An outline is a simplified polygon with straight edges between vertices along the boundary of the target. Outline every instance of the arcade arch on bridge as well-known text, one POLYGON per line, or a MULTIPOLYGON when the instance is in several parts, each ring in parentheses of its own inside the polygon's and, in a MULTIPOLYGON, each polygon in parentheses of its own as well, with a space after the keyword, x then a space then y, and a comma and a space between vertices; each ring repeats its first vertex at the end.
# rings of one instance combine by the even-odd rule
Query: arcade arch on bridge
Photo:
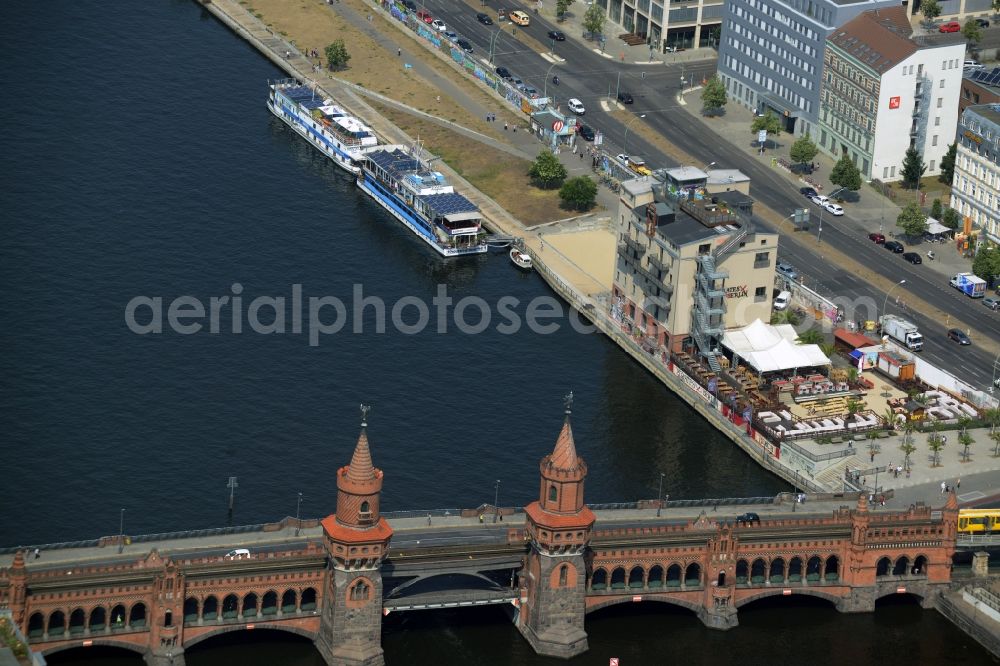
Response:
POLYGON ((770 559, 759 557, 753 559, 741 558, 736 563, 735 576, 737 586, 753 586, 770 584, 807 583, 833 583, 840 580, 840 559, 832 554, 825 557, 814 555, 807 558, 797 555, 786 558, 780 555, 770 559))
POLYGON ((647 568, 641 565, 634 565, 627 569, 623 566, 617 566, 612 569, 604 566, 597 566, 588 576, 587 589, 592 592, 630 592, 643 590, 654 591, 669 589, 693 589, 703 586, 701 565, 695 562, 687 563, 655 563, 647 568))
POLYGON ((926 572, 929 561, 927 555, 919 554, 911 560, 909 555, 899 555, 895 560, 888 556, 881 557, 876 563, 876 579, 881 578, 892 577, 896 578, 905 577, 909 578, 916 577, 926 577, 926 572))
POLYGON ((316 609, 316 590, 310 586, 304 589, 290 588, 280 591, 272 589, 247 592, 241 597, 234 593, 225 596, 220 604, 217 596, 210 594, 203 597, 189 596, 184 601, 183 620, 186 625, 193 625, 237 619, 272 618, 312 611, 316 609))

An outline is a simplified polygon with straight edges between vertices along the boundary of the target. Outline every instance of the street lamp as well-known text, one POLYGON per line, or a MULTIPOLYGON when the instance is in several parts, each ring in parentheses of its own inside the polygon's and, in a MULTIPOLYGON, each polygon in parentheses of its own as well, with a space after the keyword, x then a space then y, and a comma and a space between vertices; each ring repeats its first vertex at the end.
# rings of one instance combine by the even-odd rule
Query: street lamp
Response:
MULTIPOLYGON (((822 226, 823 220, 823 215, 826 209, 824 204, 821 208, 817 238, 817 242, 821 243, 822 226)), ((830 193, 828 198, 832 200, 835 195, 847 188, 846 187, 842 187, 830 193)))
POLYGON ((298 491, 297 496, 296 521, 295 536, 299 536, 300 528, 300 513, 301 503, 303 498, 303 494, 298 491))
POLYGON ((658 502, 656 516, 659 517, 661 516, 661 509, 663 501, 663 495, 662 490, 663 482, 665 474, 661 472, 659 476, 658 502))
POLYGON ((646 114, 640 114, 642 115, 635 116, 625 124, 625 131, 623 139, 622 150, 623 154, 627 155, 626 148, 627 136, 631 123, 638 119, 646 117, 646 114))
POLYGON ((551 71, 558 63, 552 63, 546 71, 543 83, 543 97, 547 97, 547 85, 549 77, 549 74, 551 71))
POLYGON ((121 507, 120 512, 120 518, 119 541, 119 545, 118 552, 121 553, 123 552, 124 544, 124 517, 126 509, 121 507))
POLYGON ((993 369, 992 367, 993 375, 990 386, 988 389, 991 394, 993 393, 995 388, 997 379, 996 374, 998 363, 1000 360, 1000 353, 995 358, 993 364, 993 369))
MULTIPOLYGON (((907 280, 903 279, 897 283, 892 286, 887 292, 884 301, 882 311, 883 316, 886 311, 888 299, 893 290, 898 286, 905 284, 907 280)), ((877 320, 881 318, 877 316, 877 320)))
POLYGON ((490 41, 489 52, 489 61, 492 66, 494 59, 494 48, 498 40, 499 35, 502 33, 502 28, 498 28, 495 32, 490 41))
POLYGON ((702 170, 705 171, 716 164, 718 162, 714 161, 713 161, 708 164, 704 166, 702 170))
POLYGON ((495 483, 495 492, 494 511, 493 522, 496 524, 499 512, 498 501, 499 493, 500 481, 498 478, 495 483))

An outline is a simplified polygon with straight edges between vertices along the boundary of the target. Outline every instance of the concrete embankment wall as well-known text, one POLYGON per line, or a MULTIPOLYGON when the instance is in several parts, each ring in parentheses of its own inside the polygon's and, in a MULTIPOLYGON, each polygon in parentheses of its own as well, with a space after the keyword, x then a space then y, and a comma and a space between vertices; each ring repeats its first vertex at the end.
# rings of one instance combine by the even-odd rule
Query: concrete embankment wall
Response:
MULTIPOLYGON (((812 492, 824 492, 823 487, 767 454, 743 429, 730 421, 711 405, 705 402, 684 385, 681 380, 639 348, 601 312, 596 309, 601 306, 586 299, 580 291, 572 287, 544 262, 537 252, 532 255, 538 272, 553 290, 595 324, 598 328, 720 431, 761 465, 800 489, 812 492)), ((260 25, 245 26, 240 22, 255 20, 248 14, 244 16, 235 11, 232 15, 222 7, 205 0, 200 0, 201 5, 290 76, 303 80, 312 80, 312 75, 301 71, 290 61, 254 33, 260 31, 260 25)), ((492 231, 513 236, 522 236, 529 232, 492 199, 478 190, 443 163, 438 163, 438 167, 483 213, 485 225, 492 231)), ((381 135, 396 143, 407 142, 407 136, 353 93, 347 86, 340 84, 344 92, 350 95, 350 101, 321 88, 323 95, 336 98, 339 104, 361 117, 381 135)), ((265 38, 277 42, 281 39, 270 35, 265 38)))
POLYGON ((952 592, 938 597, 935 608, 950 621, 992 653, 996 657, 1000 658, 1000 632, 997 628, 997 622, 964 601, 962 592, 952 592))

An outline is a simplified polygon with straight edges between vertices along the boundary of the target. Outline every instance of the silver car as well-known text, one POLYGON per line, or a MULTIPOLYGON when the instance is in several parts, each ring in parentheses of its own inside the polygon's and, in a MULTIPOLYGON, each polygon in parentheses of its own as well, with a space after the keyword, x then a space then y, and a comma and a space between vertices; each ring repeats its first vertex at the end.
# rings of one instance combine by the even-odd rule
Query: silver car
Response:
POLYGON ((985 297, 982 301, 984 305, 992 310, 997 311, 1000 307, 1000 298, 994 297, 985 297))
POLYGON ((790 280, 796 280, 799 276, 795 268, 790 263, 779 261, 776 266, 776 272, 790 280))

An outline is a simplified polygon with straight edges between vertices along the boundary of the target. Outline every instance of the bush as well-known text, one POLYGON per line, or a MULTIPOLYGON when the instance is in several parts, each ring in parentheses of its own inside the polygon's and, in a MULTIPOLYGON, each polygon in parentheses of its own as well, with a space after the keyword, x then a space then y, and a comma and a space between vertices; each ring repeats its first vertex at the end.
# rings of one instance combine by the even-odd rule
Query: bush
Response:
POLYGON ((566 207, 575 210, 583 211, 588 210, 593 207, 596 199, 597 187, 593 180, 587 176, 580 176, 571 179, 565 182, 559 191, 559 195, 566 207))

